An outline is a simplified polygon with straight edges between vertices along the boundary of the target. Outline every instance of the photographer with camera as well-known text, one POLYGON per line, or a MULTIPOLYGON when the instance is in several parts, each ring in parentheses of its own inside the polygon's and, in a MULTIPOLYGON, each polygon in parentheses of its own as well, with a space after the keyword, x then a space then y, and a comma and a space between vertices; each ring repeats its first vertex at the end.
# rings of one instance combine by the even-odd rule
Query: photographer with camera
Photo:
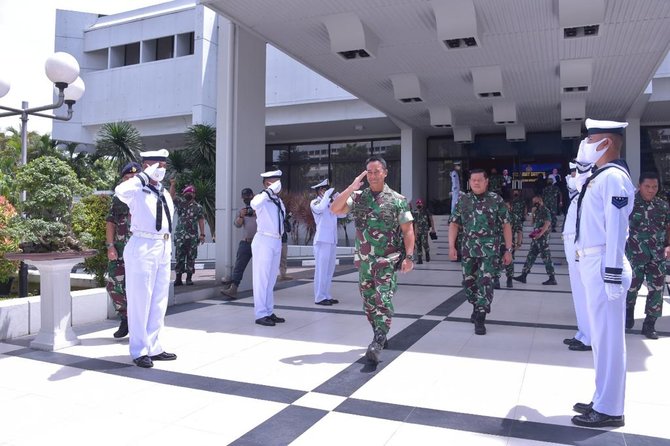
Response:
POLYGON ((520 276, 514 277, 513 279, 522 283, 526 283, 526 277, 529 273, 538 254, 540 255, 544 262, 546 271, 549 276, 548 280, 542 283, 544 285, 556 285, 555 274, 554 268, 548 243, 549 236, 548 232, 552 224, 552 215, 550 210, 544 205, 544 201, 541 195, 537 195, 532 198, 533 208, 533 214, 534 230, 528 235, 532 239, 528 255, 520 276))
POLYGON ((221 290, 221 294, 231 299, 236 299, 237 295, 238 287, 243 277, 244 272, 248 264, 252 257, 251 243, 257 230, 256 216, 255 211, 251 208, 250 203, 254 195, 250 188, 246 188, 241 191, 241 197, 245 205, 239 212, 234 221, 235 227, 243 229, 243 237, 238 246, 235 264, 232 275, 232 279, 228 286, 221 290))

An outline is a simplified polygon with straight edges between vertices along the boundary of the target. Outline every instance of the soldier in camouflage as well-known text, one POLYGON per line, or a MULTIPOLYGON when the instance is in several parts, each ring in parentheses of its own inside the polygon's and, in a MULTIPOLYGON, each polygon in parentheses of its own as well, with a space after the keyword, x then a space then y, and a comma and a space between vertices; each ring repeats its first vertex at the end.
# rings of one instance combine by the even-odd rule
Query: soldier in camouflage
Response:
POLYGON ((531 243, 528 255, 520 276, 514 277, 514 279, 522 283, 526 283, 526 278, 532 267, 539 253, 544 262, 546 271, 549 276, 548 280, 542 283, 544 285, 556 285, 555 272, 548 243, 549 236, 548 232, 551 226, 551 213, 544 204, 542 196, 536 195, 533 199, 533 219, 534 229, 531 233, 531 243))
MULTIPOLYGON (((508 209, 512 231, 513 242, 512 261, 508 264, 504 266, 506 277, 506 288, 513 288, 514 266, 514 258, 515 250, 521 246, 522 236, 522 224, 518 215, 514 213, 509 199, 505 201, 505 205, 508 209)), ((502 259, 506 250, 504 244, 500 243, 500 254, 499 258, 502 259)), ((497 273, 497 277, 500 278, 501 274, 501 269, 499 269, 497 273)))
POLYGON ((546 181, 547 183, 543 191, 542 195, 545 207, 549 210, 551 218, 551 231, 556 232, 557 219, 558 211, 562 204, 560 190, 558 184, 549 177, 546 181))
MULTIPOLYGON (((116 338, 125 337, 128 333, 126 288, 125 290, 125 263, 123 257, 124 248, 131 235, 130 228, 130 213, 127 205, 114 196, 106 221, 106 240, 108 263, 108 270, 106 288, 116 311, 121 320, 118 330, 112 335, 116 338)), ((125 181, 133 177, 143 169, 139 163, 132 162, 125 165, 121 171, 121 181, 125 181)))
POLYGON ((512 193, 511 212, 515 214, 519 220, 519 224, 523 225, 525 221, 526 213, 526 205, 525 201, 521 195, 521 190, 515 189, 512 193))
POLYGON ((489 182, 489 191, 493 192, 497 194, 502 197, 504 180, 502 175, 497 172, 497 168, 493 167, 491 170, 489 182))
POLYGON ((631 329, 634 324, 634 308, 640 287, 646 278, 648 290, 645 311, 646 316, 642 329, 642 334, 650 339, 658 339, 658 335, 655 330, 655 320, 662 315, 663 295, 663 289, 666 271, 666 261, 670 255, 670 248, 667 243, 670 239, 670 208, 665 200, 657 196, 659 185, 659 176, 655 173, 644 173, 640 176, 639 190, 635 196, 634 206, 629 218, 629 235, 626 246, 626 255, 631 264, 633 272, 632 282, 627 295, 626 320, 626 329, 631 329))
POLYGON ((203 244, 205 239, 204 226, 204 212, 202 206, 195 201, 195 197, 196 191, 194 185, 187 185, 182 191, 181 196, 175 196, 175 178, 171 179, 170 193, 173 198, 178 219, 174 235, 176 264, 175 269, 176 277, 174 285, 179 286, 183 285, 181 276, 186 271, 186 285, 193 285, 192 277, 195 270, 195 261, 197 257, 197 249, 199 244, 203 244))
POLYGON ((426 208, 422 199, 416 199, 416 210, 411 210, 414 220, 414 230, 416 242, 415 253, 417 256, 417 264, 422 264, 423 262, 422 254, 425 250, 425 256, 426 262, 430 262, 429 233, 435 233, 433 217, 429 210, 426 208))
POLYGON ((366 316, 373 329, 373 339, 366 352, 366 359, 375 364, 379 363, 381 350, 387 346, 387 338, 394 310, 392 300, 393 295, 397 287, 397 270, 408 272, 414 268, 415 256, 415 239, 411 214, 406 198, 386 186, 385 179, 388 173, 386 162, 381 156, 372 156, 366 162, 366 170, 356 177, 352 184, 335 199, 331 206, 331 211, 337 214, 344 214, 351 211, 356 229, 356 240, 355 263, 359 270, 359 289, 363 299, 366 316), (370 187, 361 191, 362 181, 366 177, 370 187))
POLYGON ((449 256, 451 260, 456 260, 458 256, 456 242, 459 230, 463 227, 462 256, 462 266, 465 290, 468 300, 473 306, 472 320, 475 324, 475 335, 486 335, 485 318, 490 309, 493 298, 494 259, 497 254, 496 237, 501 227, 506 250, 503 259, 503 264, 507 266, 512 260, 512 232, 508 212, 500 196, 487 190, 489 184, 486 172, 480 168, 470 172, 469 184, 472 192, 466 194, 459 200, 449 226, 449 256))

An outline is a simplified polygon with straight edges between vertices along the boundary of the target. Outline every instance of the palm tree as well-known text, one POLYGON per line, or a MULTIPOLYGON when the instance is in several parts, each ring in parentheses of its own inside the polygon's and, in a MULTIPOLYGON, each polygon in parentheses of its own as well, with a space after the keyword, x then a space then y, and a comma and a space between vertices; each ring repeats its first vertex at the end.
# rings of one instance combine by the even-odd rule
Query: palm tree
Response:
POLYGON ((141 135, 137 129, 131 124, 122 120, 121 122, 107 123, 102 126, 98 133, 96 143, 96 157, 108 157, 115 161, 118 168, 129 162, 139 162, 140 158, 139 154, 142 147, 141 135))
POLYGON ((185 135, 186 143, 185 148, 190 158, 193 165, 207 164, 214 165, 216 158, 216 128, 208 124, 195 124, 188 128, 185 135))

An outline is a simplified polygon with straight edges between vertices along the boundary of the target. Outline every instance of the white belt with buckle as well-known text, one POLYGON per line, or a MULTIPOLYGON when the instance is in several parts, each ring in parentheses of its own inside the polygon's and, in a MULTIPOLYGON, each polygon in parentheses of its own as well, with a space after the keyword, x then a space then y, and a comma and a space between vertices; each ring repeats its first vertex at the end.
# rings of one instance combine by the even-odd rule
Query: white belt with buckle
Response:
POLYGON ((257 234, 259 234, 263 235, 277 239, 281 239, 281 237, 279 234, 262 231, 257 231, 257 234))
POLYGON ((605 251, 605 245, 600 245, 602 246, 598 246, 586 248, 579 250, 576 251, 576 257, 583 257, 592 255, 601 254, 605 251))
POLYGON ((563 240, 574 240, 576 234, 574 233, 570 234, 563 234, 562 237, 563 240))
POLYGON ((131 235, 143 238, 158 240, 169 240, 170 236, 170 234, 169 233, 157 234, 159 233, 154 233, 139 231, 133 231, 131 235))

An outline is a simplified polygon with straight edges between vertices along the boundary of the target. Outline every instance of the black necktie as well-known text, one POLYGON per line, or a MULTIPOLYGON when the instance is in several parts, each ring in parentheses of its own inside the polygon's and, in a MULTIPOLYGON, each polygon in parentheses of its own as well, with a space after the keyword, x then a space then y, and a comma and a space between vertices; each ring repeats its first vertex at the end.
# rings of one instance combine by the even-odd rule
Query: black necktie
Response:
POLYGON ((157 196, 156 209, 156 220, 155 227, 158 232, 162 229, 162 213, 164 208, 166 215, 168 222, 168 227, 171 234, 172 228, 171 217, 167 201, 162 192, 164 191, 159 191, 152 185, 148 185, 149 189, 157 196))

